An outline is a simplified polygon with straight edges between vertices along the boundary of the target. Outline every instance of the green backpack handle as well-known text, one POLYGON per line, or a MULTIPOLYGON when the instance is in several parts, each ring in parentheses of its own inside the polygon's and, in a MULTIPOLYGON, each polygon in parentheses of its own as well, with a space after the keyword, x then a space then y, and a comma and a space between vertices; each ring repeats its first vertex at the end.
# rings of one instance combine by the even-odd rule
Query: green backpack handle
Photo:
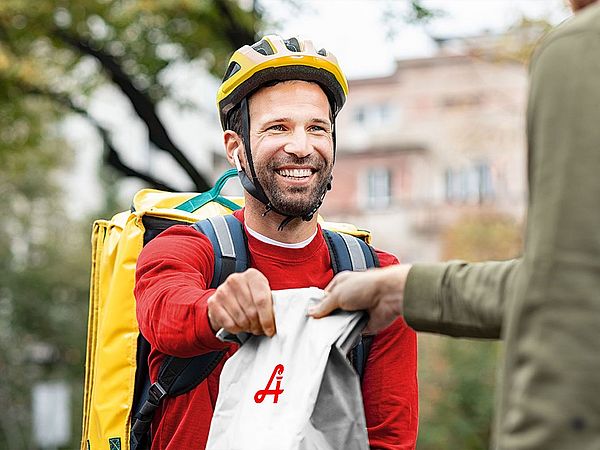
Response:
POLYGON ((222 188, 229 179, 237 175, 237 170, 233 168, 223 173, 210 190, 199 194, 176 207, 175 209, 192 213, 199 209, 206 204, 212 201, 214 201, 234 211, 242 208, 241 206, 220 195, 222 188))

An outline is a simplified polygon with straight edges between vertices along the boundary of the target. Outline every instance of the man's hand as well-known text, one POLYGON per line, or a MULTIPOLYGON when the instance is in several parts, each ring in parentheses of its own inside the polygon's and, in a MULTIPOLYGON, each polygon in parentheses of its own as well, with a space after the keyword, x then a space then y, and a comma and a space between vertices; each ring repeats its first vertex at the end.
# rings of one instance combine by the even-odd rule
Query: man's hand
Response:
POLYGON ((370 332, 375 332, 383 329, 390 325, 397 317, 403 315, 403 295, 407 277, 411 266, 406 265, 396 265, 383 268, 371 269, 364 272, 342 272, 335 276, 325 290, 325 296, 321 303, 309 309, 309 315, 318 318, 324 317, 336 309, 340 308, 347 311, 364 310, 368 311, 370 318, 365 331, 370 332))
POLYGON ((231 274, 207 301, 208 305, 208 317, 212 328, 216 331, 222 328, 231 333, 249 332, 255 335, 263 335, 272 336, 276 333, 271 291, 268 281, 264 275, 255 269, 251 268, 244 272, 231 274))

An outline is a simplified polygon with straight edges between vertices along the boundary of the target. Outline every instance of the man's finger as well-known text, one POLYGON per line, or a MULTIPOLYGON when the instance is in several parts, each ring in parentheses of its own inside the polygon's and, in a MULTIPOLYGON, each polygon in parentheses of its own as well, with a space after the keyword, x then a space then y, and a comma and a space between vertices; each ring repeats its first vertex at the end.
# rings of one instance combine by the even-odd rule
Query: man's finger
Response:
MULTIPOLYGON (((250 322, 245 313, 243 309, 238 302, 236 298, 233 298, 228 301, 221 303, 221 306, 225 312, 229 317, 235 324, 235 327, 239 330, 236 332, 243 331, 249 331, 250 322)), ((227 331, 233 331, 226 327, 227 331)))
POLYGON ((255 315, 256 327, 260 329, 261 334, 264 334, 270 337, 276 333, 276 329, 273 308, 272 295, 268 281, 264 275, 255 269, 250 268, 246 273, 246 281, 248 284, 250 299, 252 305, 252 309, 255 315))
POLYGON ((236 334, 241 331, 241 329, 227 311, 222 305, 216 305, 213 310, 212 314, 216 323, 218 323, 220 328, 223 328, 227 331, 231 333, 236 334))
POLYGON ((254 303, 260 324, 264 334, 270 337, 276 333, 275 318, 274 320, 273 305, 271 291, 267 288, 265 289, 260 289, 252 292, 254 303))
POLYGON ((243 331, 246 331, 256 335, 264 334, 260 324, 259 317, 253 297, 253 287, 248 284, 247 276, 232 274, 230 277, 230 284, 236 293, 234 298, 247 319, 247 328, 243 331))

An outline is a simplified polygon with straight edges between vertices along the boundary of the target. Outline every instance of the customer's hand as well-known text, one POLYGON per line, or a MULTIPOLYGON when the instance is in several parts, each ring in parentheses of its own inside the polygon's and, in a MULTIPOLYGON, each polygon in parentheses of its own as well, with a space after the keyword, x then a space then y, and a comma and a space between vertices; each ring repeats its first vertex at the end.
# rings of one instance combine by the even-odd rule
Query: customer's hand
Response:
POLYGON ((309 315, 316 318, 324 317, 338 308, 349 311, 364 310, 368 311, 370 317, 365 332, 375 332, 387 327, 398 317, 403 314, 403 297, 406 281, 411 265, 404 264, 372 269, 362 272, 342 272, 336 275, 326 288, 323 300, 309 310, 309 315))

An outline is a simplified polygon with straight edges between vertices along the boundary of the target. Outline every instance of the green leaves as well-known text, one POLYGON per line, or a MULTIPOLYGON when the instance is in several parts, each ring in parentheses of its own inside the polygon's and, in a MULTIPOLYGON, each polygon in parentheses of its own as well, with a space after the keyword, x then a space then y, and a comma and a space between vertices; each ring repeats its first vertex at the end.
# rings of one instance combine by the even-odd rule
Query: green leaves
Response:
POLYGON ((102 86, 112 85, 127 99, 140 120, 148 129, 148 145, 171 155, 187 174, 190 180, 190 189, 203 190, 209 185, 170 137, 170 132, 158 115, 158 103, 170 96, 169 88, 163 84, 164 74, 174 63, 198 61, 211 73, 221 75, 233 49, 255 40, 255 31, 260 25, 260 13, 241 8, 236 0, 207 0, 201 1, 179 0, 162 1, 136 0, 123 1, 97 0, 61 1, 39 0, 32 9, 31 2, 13 0, 0 4, 0 97, 46 96, 54 114, 77 113, 90 121, 109 150, 105 163, 124 175, 137 177, 156 187, 169 188, 164 182, 137 168, 124 165, 122 155, 127 149, 116 148, 109 134, 88 110, 88 99, 102 86))

